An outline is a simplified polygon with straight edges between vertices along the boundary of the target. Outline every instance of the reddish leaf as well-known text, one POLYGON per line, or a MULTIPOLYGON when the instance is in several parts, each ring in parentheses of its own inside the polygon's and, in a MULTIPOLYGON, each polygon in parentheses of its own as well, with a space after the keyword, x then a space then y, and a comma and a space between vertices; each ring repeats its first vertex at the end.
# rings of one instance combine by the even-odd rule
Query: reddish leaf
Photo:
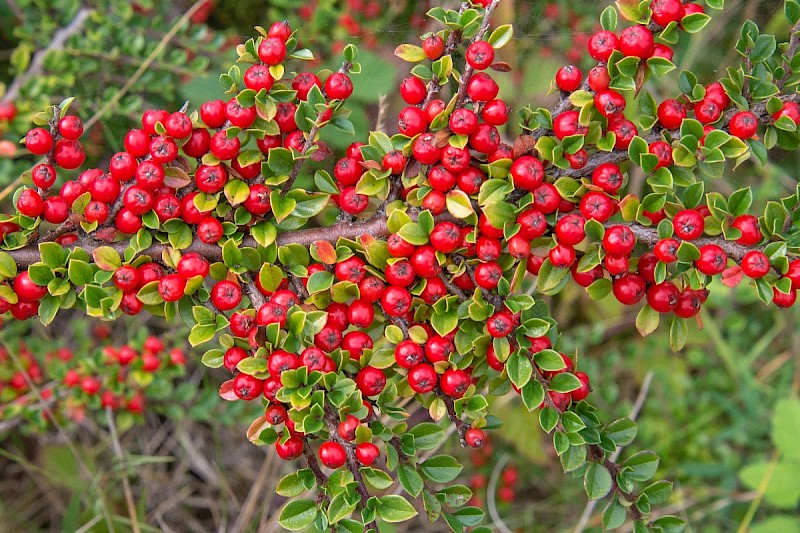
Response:
POLYGON ((516 159, 524 155, 530 154, 534 152, 536 142, 532 136, 528 135, 521 135, 514 141, 513 152, 514 158, 516 159))
POLYGON ((219 393, 220 397, 225 400, 230 401, 234 401, 238 400, 238 396, 234 393, 233 379, 226 381, 220 386, 219 393))
POLYGON ((447 129, 443 129, 438 131, 434 134, 434 145, 438 148, 443 148, 449 145, 449 140, 451 136, 451 132, 447 129))
POLYGON ((319 258, 320 261, 326 264, 335 264, 337 260, 337 256, 336 251, 332 244, 326 241, 317 241, 311 244, 311 254, 319 258))
POLYGON ((379 162, 371 160, 368 160, 361 163, 362 167, 368 170, 383 170, 382 166, 379 162))
POLYGON ((247 437, 251 442, 255 442, 258 438, 262 431, 271 426, 267 422, 265 416, 261 416, 253 421, 247 431, 247 437))
POLYGON ((743 271, 739 265, 735 265, 726 269, 722 272, 722 276, 721 281, 724 285, 730 288, 736 287, 743 279, 743 271))
POLYGON ((508 63, 504 62, 497 62, 488 67, 495 71, 502 72, 508 72, 512 70, 511 66, 508 63))

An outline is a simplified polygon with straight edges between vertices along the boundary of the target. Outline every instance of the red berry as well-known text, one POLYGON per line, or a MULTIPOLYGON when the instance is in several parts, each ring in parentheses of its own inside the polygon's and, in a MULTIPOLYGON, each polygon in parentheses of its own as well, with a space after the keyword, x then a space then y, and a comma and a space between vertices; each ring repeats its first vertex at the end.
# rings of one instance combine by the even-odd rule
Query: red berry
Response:
POLYGON ((257 52, 260 60, 266 64, 272 66, 279 64, 285 59, 287 50, 286 47, 285 40, 278 37, 267 37, 259 44, 257 52))
POLYGON ((379 458, 380 452, 377 446, 369 442, 365 442, 356 446, 355 451, 356 458, 362 466, 371 466, 379 458))
POLYGON ((687 240, 694 240, 701 236, 704 230, 704 221, 703 217, 698 211, 691 209, 687 209, 678 212, 673 219, 673 223, 675 234, 682 239, 687 240))
POLYGON ((743 273, 752 279, 764 277, 770 270, 770 262, 768 257, 761 251, 754 250, 746 253, 742 260, 741 265, 743 273))
POLYGON ((355 381, 358 388, 364 396, 377 396, 382 392, 386 385, 386 377, 383 371, 374 367, 367 366, 361 369, 357 374, 355 378, 355 381))
POLYGON ((353 91, 353 84, 349 77, 345 74, 337 72, 331 75, 325 82, 325 91, 329 99, 344 100, 350 97, 353 91))
POLYGON ((466 431, 464 436, 467 443, 471 448, 480 448, 484 445, 486 441, 486 437, 484 432, 480 429, 475 428, 471 428, 466 431))
POLYGON ((494 62, 495 54, 494 49, 491 44, 485 41, 474 41, 467 49, 465 56, 467 63, 474 69, 479 70, 483 70, 489 67, 494 62))
POLYGON ((620 49, 624 55, 637 57, 641 59, 646 59, 652 57, 654 50, 654 40, 652 32, 644 26, 636 25, 627 28, 622 31, 619 40, 620 49))
POLYGON ((422 46, 423 52, 429 60, 434 61, 440 58, 444 52, 445 46, 444 40, 439 35, 431 35, 422 41, 422 46))
POLYGON ((556 74, 555 80, 558 87, 561 91, 567 92, 571 92, 576 90, 580 87, 583 77, 582 73, 579 68, 573 65, 567 65, 560 68, 556 74))
POLYGON ((336 469, 344 465, 346 460, 346 456, 343 446, 337 442, 329 441, 322 444, 319 449, 319 454, 320 460, 327 468, 336 469))
POLYGON ((52 148, 54 143, 53 138, 49 131, 42 128, 34 128, 27 133, 25 140, 26 148, 32 153, 36 155, 46 155, 52 148))
POLYGON ((603 62, 607 61, 613 51, 619 48, 620 45, 619 40, 615 34, 607 30, 603 30, 594 34, 588 41, 588 50, 591 57, 597 61, 603 62))
POLYGON ((433 366, 424 363, 420 363, 409 370, 408 377, 408 381, 409 385, 414 392, 423 394, 433 391, 437 384, 438 379, 433 366))
POLYGON ((748 139, 752 137, 756 134, 758 127, 758 120, 754 114, 748 111, 742 111, 735 114, 731 119, 729 124, 730 134, 741 139, 748 139))

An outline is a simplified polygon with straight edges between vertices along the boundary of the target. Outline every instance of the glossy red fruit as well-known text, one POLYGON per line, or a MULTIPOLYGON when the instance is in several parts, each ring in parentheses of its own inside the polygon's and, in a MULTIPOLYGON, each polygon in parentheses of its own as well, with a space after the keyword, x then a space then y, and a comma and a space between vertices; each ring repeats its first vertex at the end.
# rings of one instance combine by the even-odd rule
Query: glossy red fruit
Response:
POLYGON ((544 168, 542 162, 533 156, 522 156, 514 161, 510 170, 514 185, 518 188, 529 191, 536 189, 543 181, 544 177, 544 168))
POLYGON ((454 398, 460 398, 463 396, 470 384, 470 377, 464 370, 458 369, 447 369, 440 378, 440 386, 443 393, 454 398))
POLYGON ((637 274, 627 273, 613 281, 612 288, 614 295, 621 304, 628 305, 633 305, 640 301, 646 294, 646 283, 644 279, 637 274))
POLYGON ((660 313, 666 313, 672 311, 677 305, 680 292, 672 282, 666 281, 661 283, 650 286, 647 291, 647 302, 654 310, 660 313))
POLYGON ((49 131, 42 128, 34 128, 29 131, 26 136, 25 141, 26 148, 32 153, 36 155, 45 155, 52 149, 54 142, 53 138, 49 131))
POLYGON ((750 246, 757 244, 763 239, 758 220, 755 216, 745 214, 737 217, 734 220, 731 224, 732 227, 738 229, 741 233, 741 237, 735 240, 737 243, 750 246))
POLYGON ((587 45, 589 54, 591 57, 597 61, 603 62, 607 61, 613 51, 619 48, 620 44, 618 37, 612 32, 605 29, 594 34, 589 40, 587 45))
POLYGON ((411 105, 417 105, 423 102, 427 93, 427 88, 424 82, 418 77, 412 75, 403 79, 400 85, 400 92, 401 96, 405 102, 411 105))
POLYGON ((380 452, 377 446, 369 442, 365 442, 356 446, 355 451, 356 458, 362 466, 369 466, 375 463, 375 462, 380 456, 380 452))
POLYGON ((434 390, 438 381, 437 375, 432 365, 420 363, 409 370, 408 377, 408 382, 410 387, 414 392, 424 394, 434 390))
POLYGON ((374 367, 367 366, 363 368, 356 374, 355 381, 358 388, 364 396, 377 396, 383 391, 386 385, 386 377, 383 371, 374 367))
POLYGON ((441 57, 445 48, 445 43, 441 36, 437 35, 431 35, 422 41, 422 46, 423 52, 429 60, 434 61, 441 57))
POLYGON ((753 279, 760 278, 768 274, 771 268, 769 259, 763 252, 756 250, 751 250, 742 259, 741 264, 742 270, 744 274, 753 279))
POLYGON ((700 258, 694 262, 694 266, 702 273, 708 275, 715 275, 720 273, 727 267, 727 256, 722 248, 715 244, 706 244, 699 248, 700 254, 700 258))
POLYGON ((636 25, 627 28, 620 33, 619 42, 620 50, 626 56, 631 56, 646 59, 652 57, 654 50, 654 40, 652 32, 644 26, 636 25))
POLYGON ((494 49, 491 44, 485 41, 474 41, 467 49, 465 56, 467 62, 473 69, 480 70, 484 70, 490 66, 494 61, 495 55, 494 49))
POLYGON ((758 127, 758 119, 752 112, 746 111, 740 111, 731 118, 729 125, 730 134, 741 139, 748 139, 752 137, 757 133, 758 127))
POLYGON ((287 441, 282 443, 282 439, 278 439, 275 444, 276 451, 280 458, 286 460, 291 460, 299 458, 302 454, 303 446, 303 442, 298 436, 291 436, 287 441))
POLYGON ((349 77, 345 74, 337 72, 328 77, 324 85, 327 96, 331 99, 345 100, 350 97, 353 91, 353 84, 349 77))
POLYGON ((472 448, 481 448, 486 442, 486 436, 483 430, 475 428, 470 428, 465 432, 464 437, 467 444, 469 446, 472 448))
POLYGON ((186 286, 186 279, 178 274, 170 274, 159 279, 158 292, 162 299, 167 302, 174 302, 179 300, 183 297, 186 286))
POLYGON ((211 291, 211 301, 219 310, 226 311, 234 309, 240 304, 242 297, 242 291, 240 286, 232 281, 222 280, 215 284, 211 291))
POLYGON ((661 126, 666 129, 678 129, 687 115, 686 107, 682 103, 675 99, 666 99, 658 106, 657 113, 658 121, 661 126))
POLYGON ((680 238, 686 240, 693 240, 699 238, 702 234, 704 230, 704 221, 703 217, 698 211, 691 209, 687 209, 678 212, 673 219, 673 223, 675 234, 680 238))
POLYGON ((568 92, 574 91, 580 87, 583 77, 581 70, 577 67, 573 65, 567 65, 562 67, 557 71, 555 79, 556 85, 561 91, 568 92))

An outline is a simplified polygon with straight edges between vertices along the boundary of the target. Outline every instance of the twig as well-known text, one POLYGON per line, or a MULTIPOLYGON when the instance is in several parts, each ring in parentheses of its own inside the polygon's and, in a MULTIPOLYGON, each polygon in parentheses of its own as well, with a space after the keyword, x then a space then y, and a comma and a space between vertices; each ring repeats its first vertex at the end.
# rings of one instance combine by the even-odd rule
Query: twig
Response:
MULTIPOLYGON (((462 106, 466 97, 467 86, 468 86, 474 70, 471 65, 467 63, 460 81, 459 88, 457 95, 455 106, 457 108, 462 106)), ((491 14, 500 2, 500 0, 493 0, 491 4, 485 9, 484 17, 482 23, 478 32, 473 39, 472 42, 476 42, 483 39, 489 27, 491 14)))
MULTIPOLYGON (((305 162, 307 154, 315 144, 316 137, 319 131, 326 122, 321 122, 322 115, 327 111, 331 109, 331 104, 329 101, 325 110, 317 113, 317 117, 313 126, 310 131, 300 154, 290 172, 288 179, 284 184, 281 190, 281 195, 287 194, 291 189, 293 184, 300 172, 305 162)), ((343 74, 348 72, 352 67, 352 63, 348 62, 344 62, 338 72, 343 74)))
MULTIPOLYGON (((636 420, 643 406, 649 392, 653 377, 653 371, 648 371, 644 379, 640 390, 628 416, 632 420, 636 420)), ((597 503, 597 500, 589 500, 584 508, 578 523, 575 528, 575 533, 581 533, 585 529, 597 503)), ((622 447, 618 447, 609 458, 610 462, 615 462, 618 458, 622 451, 622 447)))
POLYGON ((448 414, 448 416, 458 431, 460 443, 462 447, 467 447, 467 444, 465 436, 466 432, 469 428, 469 425, 464 422, 456 413, 453 399, 439 389, 437 389, 436 394, 442 399, 446 406, 448 414))
POLYGON ((23 73, 15 77, 15 78, 1 99, 0 103, 5 103, 12 102, 17 99, 21 90, 28 81, 37 76, 41 75, 46 57, 51 52, 63 48, 66 41, 81 30, 88 17, 92 14, 93 10, 88 8, 82 8, 68 25, 55 32, 51 41, 45 48, 38 51, 34 56, 28 69, 23 73))
MULTIPOLYGON (((359 503, 363 510, 370 497, 360 470, 358 461, 355 455, 354 446, 349 442, 343 439, 338 432, 338 414, 334 408, 326 402, 324 407, 325 411, 325 419, 331 439, 340 444, 345 451, 347 468, 353 476, 357 484, 357 491, 361 499, 359 503)), ((377 524, 374 520, 365 525, 365 531, 374 530, 375 532, 379 531, 377 524)))
MULTIPOLYGON (((131 522, 132 531, 135 533, 141 533, 138 521, 136 509, 126 469, 122 474, 122 478, 123 490, 128 512, 131 522)), ((125 457, 119 439, 114 420, 113 412, 110 407, 106 407, 105 413, 111 437, 112 449, 121 465, 124 461, 125 457)))
POLYGON ((168 32, 164 36, 155 48, 144 61, 123 87, 121 87, 109 101, 105 103, 101 109, 85 123, 85 130, 88 130, 110 110, 117 105, 120 100, 137 82, 155 60, 164 50, 168 44, 175 36, 181 28, 191 17, 191 16, 205 5, 205 0, 197 0, 176 22, 168 32))
POLYGON ((487 497, 487 505, 488 511, 493 523, 501 533, 512 533, 499 515, 496 504, 496 489, 499 478, 504 466, 506 465, 509 459, 508 454, 503 454, 496 463, 492 471, 488 482, 486 491, 487 497))

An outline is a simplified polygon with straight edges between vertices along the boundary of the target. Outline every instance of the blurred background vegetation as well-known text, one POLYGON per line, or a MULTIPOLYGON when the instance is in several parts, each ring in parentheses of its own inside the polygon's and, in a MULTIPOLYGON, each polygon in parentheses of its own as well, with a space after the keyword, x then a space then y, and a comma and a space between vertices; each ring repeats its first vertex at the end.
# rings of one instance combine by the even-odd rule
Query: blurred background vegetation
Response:
MULTIPOLYGON (((60 383, 70 363, 55 364, 44 355, 69 346, 83 374, 112 372, 99 351, 102 345, 140 344, 152 333, 179 347, 187 332, 142 318, 121 321, 106 328, 65 315, 50 327, 5 324, 0 334, 0 531, 277 531, 275 484, 292 466, 248 442, 244 433, 259 407, 220 401, 216 391, 226 372, 206 370, 186 345, 186 370, 135 379, 132 385, 146 397, 143 415, 123 407, 109 420, 99 399, 71 389, 42 399, 41 392, 60 383), (80 405, 83 417, 66 407, 80 405)), ((662 457, 658 477, 675 481, 676 492, 664 512, 684 517, 693 532, 800 533, 800 449, 795 442, 800 430, 800 337, 797 308, 786 312, 768 311, 747 286, 730 289, 717 284, 682 353, 671 353, 665 327, 643 340, 634 327, 635 310, 624 309, 614 301, 592 302, 579 287, 571 287, 550 303, 564 333, 558 348, 575 356, 579 368, 592 376, 593 400, 610 419, 633 415, 641 425, 638 438, 623 455, 650 448, 662 457)), ((15 146, 37 111, 68 96, 77 96, 73 109, 94 125, 88 132, 91 162, 102 166, 106 157, 121 148, 122 135, 148 106, 178 109, 187 99, 193 109, 206 100, 225 96, 217 80, 220 69, 235 56, 231 48, 252 35, 252 25, 287 19, 299 30, 301 42, 316 52, 315 68, 335 65, 344 41, 359 43, 364 74, 355 78, 356 92, 351 104, 357 138, 338 133, 324 139, 339 150, 381 123, 389 130, 401 104, 395 88, 405 68, 393 57, 393 47, 433 28, 423 16, 429 2, 353 0, 219 0, 215 2, 90 0, 0 0, 0 81, 10 88, 83 8, 94 12, 61 46, 44 54, 40 71, 18 87, 16 120, 0 125, 0 197, 6 201, 33 159, 15 146)), ((501 532, 599 531, 601 510, 586 506, 579 480, 566 478, 536 420, 513 395, 495 400, 494 411, 507 424, 492 434, 490 451, 462 453, 453 438, 446 445, 468 465, 462 476, 501 532)), ((607 2, 505 0, 497 13, 497 23, 514 23, 515 39, 501 53, 514 70, 501 77, 502 96, 517 107, 548 104, 547 89, 556 70, 565 63, 581 64, 586 42, 607 2)), ((704 32, 677 44, 677 67, 694 71, 701 82, 710 83, 738 60, 731 47, 742 21, 749 18, 784 40, 788 31, 780 1, 729 0, 704 32)), ((745 165, 705 188, 727 192, 751 185, 760 208, 767 199, 784 197, 796 188, 798 155, 778 152, 767 166, 745 165)), ((667 77, 650 91, 662 98, 677 92, 677 77, 667 77)), ((409 531, 439 531, 423 519, 407 527, 409 531)), ((642 179, 633 175, 630 186, 641 187, 642 179)))

